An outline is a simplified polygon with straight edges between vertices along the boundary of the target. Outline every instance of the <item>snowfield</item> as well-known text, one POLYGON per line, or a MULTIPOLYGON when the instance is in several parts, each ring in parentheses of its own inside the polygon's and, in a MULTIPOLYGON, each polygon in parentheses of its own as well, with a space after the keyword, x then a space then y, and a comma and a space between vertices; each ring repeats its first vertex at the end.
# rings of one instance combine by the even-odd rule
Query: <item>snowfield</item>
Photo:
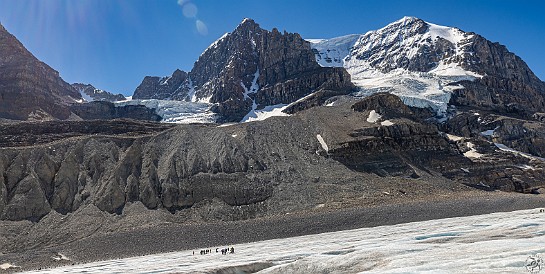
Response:
MULTIPOLYGON (((185 251, 98 262, 39 271, 34 273, 215 273, 215 271, 231 269, 233 274, 238 270, 252 268, 261 270, 257 273, 460 273, 526 273, 526 263, 539 254, 545 255, 545 209, 532 209, 510 212, 495 213, 475 216, 452 218, 327 233, 241 244, 235 246, 235 254, 223 255, 215 252, 207 255, 198 255, 197 249, 194 256, 191 250, 185 251)), ((210 247, 214 252, 216 247, 210 247)))

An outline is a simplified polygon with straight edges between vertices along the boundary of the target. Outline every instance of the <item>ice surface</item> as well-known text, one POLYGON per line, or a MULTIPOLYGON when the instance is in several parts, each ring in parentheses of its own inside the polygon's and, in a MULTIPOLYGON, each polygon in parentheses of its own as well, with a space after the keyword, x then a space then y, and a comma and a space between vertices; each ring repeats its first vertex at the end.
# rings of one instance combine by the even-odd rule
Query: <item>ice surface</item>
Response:
POLYGON ((216 115, 209 110, 211 105, 207 103, 191 102, 168 100, 163 100, 150 99, 146 100, 131 100, 116 102, 115 106, 138 105, 143 105, 151 109, 155 109, 157 114, 162 117, 162 122, 186 124, 191 123, 213 123, 217 119, 216 115))
POLYGON ((316 56, 316 60, 321 66, 326 67, 343 67, 344 62, 344 58, 348 56, 352 47, 356 41, 362 35, 356 34, 329 39, 307 39, 312 45, 310 46, 314 49, 318 51, 318 53, 316 56))
POLYGON ((495 129, 487 130, 480 133, 481 135, 486 136, 493 136, 496 129, 497 130, 498 128, 497 126, 495 129))
POLYGON ((0 270, 6 270, 16 268, 18 268, 18 266, 13 265, 9 263, 3 263, 1 264, 0 265, 0 270))
POLYGON ((58 253, 56 256, 52 257, 52 259, 58 261, 65 260, 70 261, 70 259, 66 256, 64 254, 58 253))
POLYGON ((188 98, 190 102, 196 102, 198 101, 196 95, 196 91, 193 84, 191 77, 188 77, 188 93, 186 101, 188 98))
POLYGON ((429 28, 429 34, 432 39, 437 39, 435 38, 440 37, 449 41, 455 45, 456 45, 460 44, 465 37, 464 33, 458 29, 450 27, 442 26, 430 23, 427 23, 429 28))
POLYGON ((83 88, 79 88, 78 90, 82 97, 84 101, 79 102, 81 103, 86 102, 91 102, 95 100, 90 96, 85 93, 83 88))
POLYGON ((35 273, 213 273, 219 272, 230 267, 264 263, 265 268, 256 273, 453 273, 527 273, 525 267, 528 257, 545 252, 545 214, 537 209, 505 212, 465 217, 461 217, 351 230, 264 241, 235 245, 235 254, 222 255, 218 253, 203 255, 192 255, 192 251, 184 251, 105 261, 63 267, 39 271, 35 273), (273 264, 269 268, 266 264, 273 264))
POLYGON ((165 76, 167 77, 162 77, 160 80, 159 85, 167 85, 169 80, 173 77, 171 76, 165 76))

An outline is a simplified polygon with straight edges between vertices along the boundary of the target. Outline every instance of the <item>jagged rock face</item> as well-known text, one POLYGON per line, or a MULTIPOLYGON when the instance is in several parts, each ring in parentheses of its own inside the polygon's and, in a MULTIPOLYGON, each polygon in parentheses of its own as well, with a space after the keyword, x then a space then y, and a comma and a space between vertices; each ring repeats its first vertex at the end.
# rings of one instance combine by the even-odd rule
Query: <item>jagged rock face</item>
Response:
POLYGON ((275 29, 271 31, 263 30, 253 20, 245 19, 234 31, 215 42, 210 48, 206 50, 196 63, 190 75, 195 87, 197 98, 203 98, 210 97, 210 102, 221 105, 225 102, 229 104, 226 120, 233 121, 239 121, 250 109, 254 100, 258 109, 266 105, 287 104, 322 88, 341 90, 349 90, 353 87, 348 74, 343 69, 331 69, 321 68, 316 62, 309 43, 304 40, 296 33, 281 33, 275 29), (231 100, 239 103, 231 105, 231 100))
POLYGON ((457 47, 460 47, 462 51, 471 35, 463 32, 457 29, 448 30, 452 39, 450 41, 441 37, 438 38, 434 37, 436 27, 433 26, 420 19, 408 17, 395 22, 377 31, 369 32, 358 39, 347 61, 353 58, 366 61, 372 67, 384 73, 400 68, 412 71, 427 72, 434 68, 442 61, 446 63, 456 62, 457 47))
POLYGON ((384 117, 386 118, 393 117, 409 116, 413 115, 412 111, 401 101, 399 97, 388 93, 377 93, 366 98, 352 105, 352 109, 356 111, 374 110, 384 117))
POLYGON ((514 112, 519 112, 524 114, 528 117, 534 113, 545 109, 545 83, 538 78, 521 58, 514 54, 508 51, 506 47, 498 43, 492 43, 479 35, 475 35, 470 39, 471 51, 476 53, 462 63, 462 66, 485 76, 481 79, 477 79, 474 83, 464 83, 465 89, 455 91, 451 102, 455 104, 475 106, 484 106, 490 109, 498 110, 505 113, 514 112), (483 92, 488 94, 483 96, 483 92))
POLYGON ((349 135, 355 138, 328 152, 334 158, 355 170, 375 173, 381 176, 402 176, 419 177, 416 167, 426 170, 426 166, 435 166, 440 158, 444 168, 453 166, 447 160, 459 158, 459 153, 451 148, 446 140, 440 135, 436 126, 419 121, 409 108, 397 96, 387 93, 377 93, 353 104, 350 109, 369 115, 366 121, 372 125, 354 129, 349 135), (374 112, 380 116, 374 122, 371 118, 374 112))
POLYGON ((312 44, 317 60, 321 65, 331 67, 341 66, 346 68, 356 85, 368 93, 386 91, 400 96, 405 104, 413 107, 432 108, 440 114, 445 114, 447 104, 452 105, 477 107, 504 112, 523 112, 528 118, 535 112, 541 111, 545 105, 545 83, 538 79, 523 61, 517 56, 498 43, 493 43, 477 34, 450 27, 438 26, 413 17, 405 17, 378 30, 369 32, 363 35, 352 35, 325 40, 313 40, 312 44))
POLYGON ((176 70, 171 76, 165 77, 156 77, 146 76, 134 92, 133 99, 159 99, 182 100, 190 101, 192 99, 187 97, 189 90, 189 85, 190 85, 187 72, 176 70))
POLYGON ((534 121, 504 116, 480 110, 478 111, 472 110, 470 111, 461 111, 445 123, 440 125, 442 131, 458 137, 448 137, 462 152, 467 153, 473 163, 473 167, 465 169, 466 174, 461 177, 473 177, 478 182, 467 182, 468 185, 487 190, 503 190, 530 193, 537 187, 543 184, 545 177, 543 170, 545 166, 545 141, 543 137, 545 133, 545 124, 541 121, 534 121), (519 157, 525 160, 516 160, 519 164, 513 165, 513 157, 519 157))
POLYGON ((0 117, 9 119, 20 120, 33 120, 66 119, 70 116, 70 111, 68 105, 75 102, 82 97, 75 89, 61 79, 58 72, 36 59, 14 36, 7 32, 4 27, 0 25, 0 117))
POLYGON ((154 110, 142 105, 135 105, 117 106, 111 102, 103 101, 94 101, 89 103, 75 104, 70 107, 70 110, 80 118, 85 120, 108 119, 128 118, 130 119, 150 121, 160 121, 162 118, 154 110))
POLYGON ((464 68, 485 76, 472 82, 463 81, 464 89, 454 91, 451 103, 457 105, 485 107, 506 113, 515 112, 531 116, 534 112, 542 110, 545 106, 545 82, 541 81, 530 69, 522 59, 509 51, 506 47, 498 43, 492 43, 481 36, 473 33, 471 37, 468 41, 468 47, 467 51, 474 54, 465 56, 459 63, 464 68))
MULTIPOLYGON (((111 102, 122 101, 126 99, 122 94, 114 94, 104 90, 98 89, 91 85, 89 84, 75 83, 71 85, 79 92, 87 95, 91 99, 95 101, 107 101, 111 102)), ((83 98, 86 99, 88 98, 83 98)))
POLYGON ((174 81, 173 88, 164 93, 155 92, 159 83, 169 78, 146 77, 141 85, 137 88, 134 98, 150 98, 150 95, 143 96, 140 94, 154 94, 152 98, 161 99, 170 98, 178 100, 204 101, 216 104, 212 110, 222 115, 221 121, 239 121, 254 107, 258 109, 268 105, 287 104, 322 88, 334 90, 350 91, 353 87, 349 75, 343 68, 322 68, 316 62, 309 43, 302 39, 299 34, 285 32, 281 33, 275 29, 271 31, 263 30, 252 19, 246 19, 231 33, 227 34, 218 40, 201 55, 191 71, 187 80, 178 82, 174 81))
POLYGON ((503 116, 495 114, 488 114, 484 113, 477 115, 474 113, 460 113, 442 125, 444 131, 460 136, 469 137, 478 137, 486 139, 494 143, 502 144, 515 150, 535 156, 545 158, 545 124, 543 121, 527 120, 503 116))

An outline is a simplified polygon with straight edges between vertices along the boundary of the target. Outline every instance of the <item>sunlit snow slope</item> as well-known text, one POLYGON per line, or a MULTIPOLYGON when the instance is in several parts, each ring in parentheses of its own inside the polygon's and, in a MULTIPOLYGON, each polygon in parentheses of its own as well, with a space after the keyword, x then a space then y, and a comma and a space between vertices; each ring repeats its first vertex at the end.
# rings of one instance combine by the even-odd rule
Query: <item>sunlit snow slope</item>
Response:
POLYGON ((469 41, 473 35, 454 28, 435 25, 413 17, 406 17, 394 22, 379 30, 367 32, 363 35, 351 35, 329 39, 308 39, 316 54, 316 60, 320 65, 330 67, 344 67, 351 74, 353 83, 360 88, 360 96, 385 91, 399 96, 409 106, 433 108, 439 115, 445 112, 453 90, 463 86, 451 84, 461 80, 472 80, 482 76, 474 72, 463 69, 461 64, 468 60, 467 56, 473 55, 469 41))
POLYGON ((223 255, 215 252, 207 255, 192 255, 192 251, 186 251, 107 261, 65 267, 37 272, 40 273, 232 273, 240 273, 231 267, 236 267, 240 270, 251 268, 261 269, 258 273, 356 273, 360 272, 373 273, 526 273, 526 263, 529 257, 541 253, 545 253, 545 212, 536 209, 511 212, 497 213, 474 216, 453 218, 335 232, 235 245, 235 254, 223 255))

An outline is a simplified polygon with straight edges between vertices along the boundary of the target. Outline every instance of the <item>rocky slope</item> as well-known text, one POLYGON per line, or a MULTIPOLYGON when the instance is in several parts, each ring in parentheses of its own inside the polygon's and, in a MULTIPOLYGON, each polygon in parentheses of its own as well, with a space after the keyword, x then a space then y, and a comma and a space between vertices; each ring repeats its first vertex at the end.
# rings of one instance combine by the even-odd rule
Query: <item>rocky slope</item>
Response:
POLYGON ((66 138, 52 142, 22 147, 4 147, 0 149, 0 218, 10 220, 38 220, 52 210, 62 213, 74 212, 80 207, 91 204, 106 212, 119 213, 128 203, 140 201, 147 209, 165 209, 176 212, 205 207, 206 219, 235 220, 312 208, 320 204, 338 201, 358 201, 363 197, 373 197, 383 195, 406 195, 427 193, 432 189, 458 189, 462 184, 485 185, 489 188, 530 192, 543 185, 543 159, 529 158, 513 152, 500 149, 482 139, 469 137, 453 140, 434 125, 419 119, 395 95, 379 94, 360 102, 337 100, 337 106, 312 108, 288 117, 274 117, 261 122, 218 127, 214 124, 202 125, 182 125, 151 135, 113 135, 109 132, 66 138))
POLYGON ((114 94, 107 91, 95 88, 93 85, 80 83, 75 83, 71 85, 82 95, 84 100, 89 102, 92 101, 106 101, 113 102, 127 100, 122 94, 114 94))
POLYGON ((309 44, 297 34, 286 32, 282 33, 275 29, 269 31, 262 29, 252 19, 245 19, 232 33, 228 33, 215 42, 201 55, 190 72, 186 73, 178 70, 169 77, 146 77, 135 92, 134 98, 170 99, 207 102, 215 104, 212 110, 221 115, 220 121, 239 121, 252 111, 267 106, 291 103, 315 91, 325 89, 349 92, 353 87, 348 74, 341 68, 322 68, 315 60, 309 44))
POLYGON ((188 75, 185 71, 177 70, 170 76, 166 77, 158 77, 146 76, 141 83, 136 89, 132 97, 134 99, 155 99, 178 100, 184 100, 191 101, 187 94, 189 90, 190 86, 188 75))
POLYGON ((82 99, 80 94, 71 86, 60 78, 59 73, 44 63, 37 59, 12 35, 0 24, 0 118, 19 120, 37 120, 60 119, 67 119, 71 115, 68 105, 82 99))
POLYGON ((507 50, 505 46, 488 41, 480 35, 455 28, 436 25, 413 17, 405 17, 378 30, 369 32, 363 35, 352 35, 325 40, 311 40, 317 61, 324 67, 345 67, 350 74, 355 84, 361 88, 363 94, 386 91, 399 95, 405 103, 412 106, 432 108, 440 114, 445 114, 448 105, 479 107, 485 109, 499 111, 504 113, 517 112, 524 114, 528 117, 545 108, 545 83, 538 79, 521 58, 507 50))

